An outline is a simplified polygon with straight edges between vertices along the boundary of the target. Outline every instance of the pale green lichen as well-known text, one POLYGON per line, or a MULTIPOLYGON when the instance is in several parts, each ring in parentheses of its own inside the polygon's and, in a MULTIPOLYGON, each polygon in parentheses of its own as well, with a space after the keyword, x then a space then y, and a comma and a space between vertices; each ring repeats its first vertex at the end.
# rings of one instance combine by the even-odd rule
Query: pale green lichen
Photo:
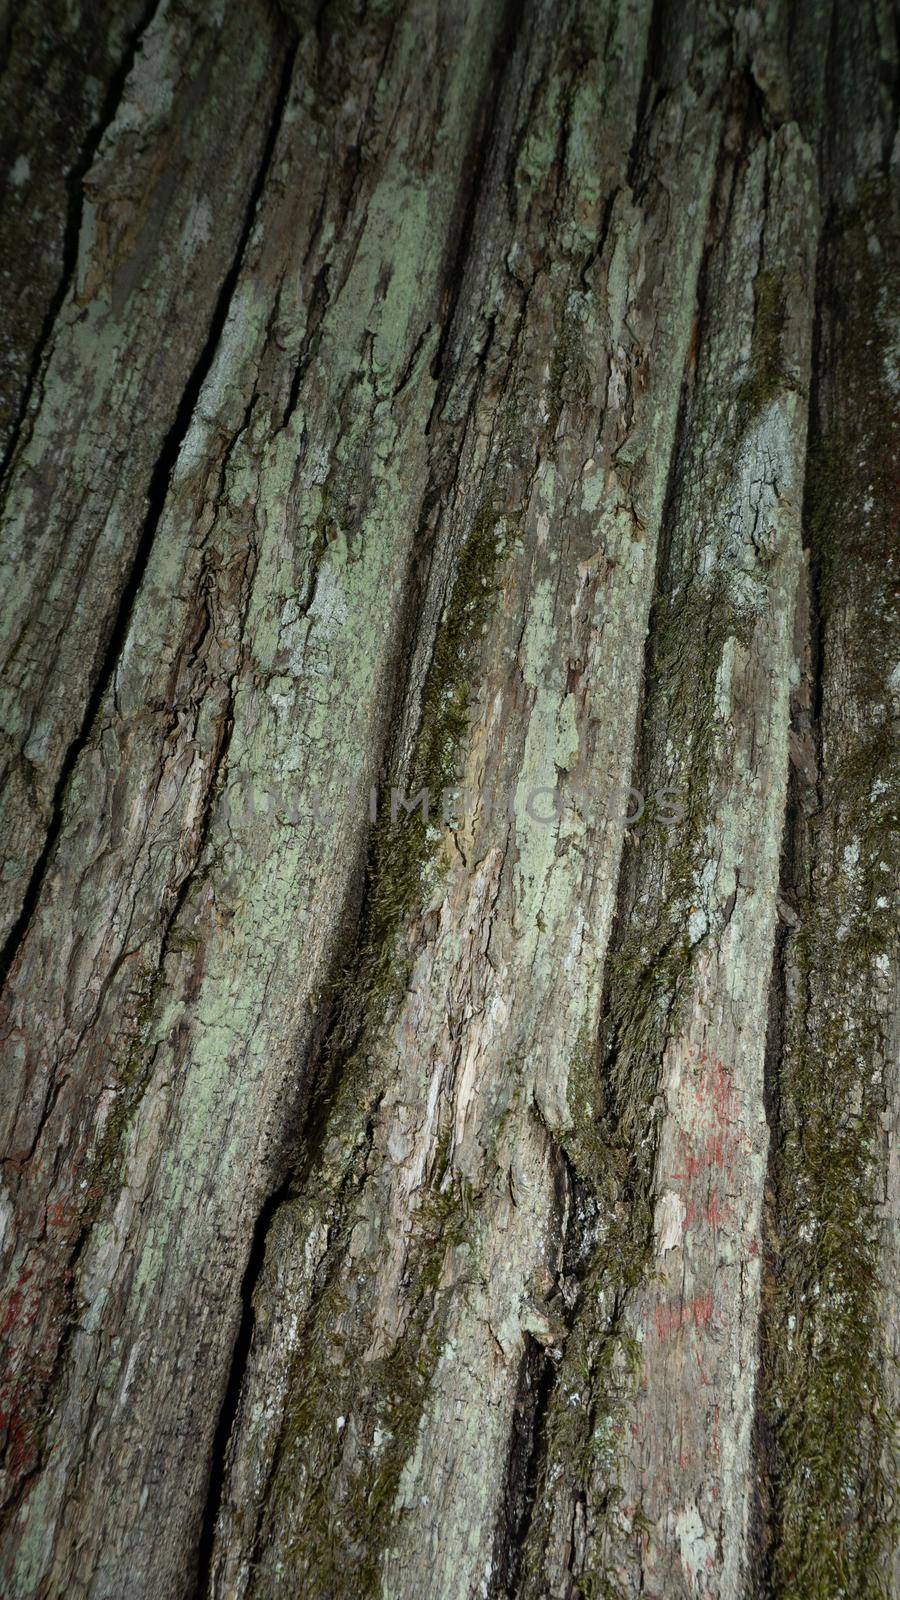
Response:
MULTIPOLYGON (((383 1359, 370 1363, 361 1389, 353 1333, 361 1313, 360 1303, 350 1302, 340 1270, 320 1294, 295 1367, 269 1497, 268 1524, 287 1567, 325 1594, 334 1581, 351 1582, 359 1595, 377 1594, 386 1509, 394 1497, 404 1463, 413 1445, 424 1396, 440 1351, 443 1308, 440 1281, 447 1252, 464 1237, 466 1213, 463 1177, 446 1170, 446 1143, 437 1153, 430 1186, 418 1208, 408 1275, 417 1288, 400 1341, 383 1359), (306 1441, 319 1435, 324 1419, 343 1414, 352 1388, 355 1424, 368 1440, 365 1462, 334 1506, 328 1464, 306 1477, 306 1441), (339 1508, 341 1538, 322 1536, 339 1508)), ((325 1168, 319 1174, 323 1215, 327 1212, 337 1261, 347 1240, 344 1195, 353 1193, 354 1151, 365 1154, 365 1125, 378 1091, 369 1060, 388 1005, 401 994, 408 966, 398 942, 406 919, 428 891, 439 836, 417 810, 392 822, 386 814, 373 826, 369 893, 359 950, 343 975, 336 1022, 330 1041, 328 1078, 340 1081, 335 1099, 322 1112, 327 1133, 325 1168)), ((438 793, 452 784, 469 717, 472 688, 484 630, 497 595, 500 568, 508 545, 507 521, 490 504, 482 510, 460 552, 451 594, 443 615, 423 693, 420 727, 406 790, 438 793)), ((335 1438, 335 1470, 341 1442, 335 1438)))

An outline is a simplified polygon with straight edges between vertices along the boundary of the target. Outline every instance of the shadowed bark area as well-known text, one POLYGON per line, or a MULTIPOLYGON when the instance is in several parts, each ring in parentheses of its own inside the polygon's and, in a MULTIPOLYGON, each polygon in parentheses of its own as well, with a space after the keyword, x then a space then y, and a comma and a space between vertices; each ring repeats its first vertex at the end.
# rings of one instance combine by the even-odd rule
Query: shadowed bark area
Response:
POLYGON ((641 1595, 666 1600, 867 1600, 899 1593, 894 1514, 898 1331, 897 611, 896 23, 883 0, 325 0, 325 4, 166 0, 146 6, 0 8, 5 103, 0 295, 10 359, 0 399, 2 966, 0 1129, 0 1587, 11 1596, 580 1600, 641 1595))
POLYGON ((7 463, 32 391, 42 355, 70 279, 77 248, 84 179, 103 132, 119 100, 133 60, 135 47, 153 11, 146 4, 100 5, 89 19, 65 2, 12 6, 0 22, 3 32, 0 78, 3 98, 0 113, 0 262, 0 318, 4 331, 4 360, 0 391, 0 458, 7 463))
POLYGON ((798 621, 800 675, 793 692, 791 791, 782 868, 783 921, 776 970, 770 1055, 771 1185, 760 1416, 766 1437, 761 1554, 769 1585, 800 1596, 897 1593, 898 1567, 885 1556, 885 1533, 894 1520, 898 1479, 896 1305, 898 1230, 895 1141, 898 1074, 896 967, 897 805, 897 692, 898 422, 892 352, 898 314, 897 199, 888 175, 895 128, 876 10, 869 14, 835 9, 829 81, 842 132, 829 124, 823 144, 823 188, 827 209, 819 256, 815 364, 805 518, 807 576, 798 621))

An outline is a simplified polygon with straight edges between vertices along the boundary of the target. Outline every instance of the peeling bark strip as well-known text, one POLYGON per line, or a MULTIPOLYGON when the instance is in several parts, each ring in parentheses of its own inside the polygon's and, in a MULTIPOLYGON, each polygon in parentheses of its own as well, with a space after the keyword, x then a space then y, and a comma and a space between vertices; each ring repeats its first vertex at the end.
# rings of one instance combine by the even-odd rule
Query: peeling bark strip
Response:
POLYGON ((897 51, 886 4, 839 0, 408 0, 136 5, 74 23, 67 6, 0 10, 5 100, 0 296, 11 358, 0 398, 3 900, 0 1258, 0 1587, 18 1600, 180 1596, 585 1600, 598 1595, 770 1600, 900 1594, 893 1511, 898 1306, 896 812, 895 430, 893 106, 897 51), (475 796, 457 817, 367 815, 371 787, 475 796), (677 828, 648 810, 630 829, 615 798, 627 783, 680 801, 677 828))

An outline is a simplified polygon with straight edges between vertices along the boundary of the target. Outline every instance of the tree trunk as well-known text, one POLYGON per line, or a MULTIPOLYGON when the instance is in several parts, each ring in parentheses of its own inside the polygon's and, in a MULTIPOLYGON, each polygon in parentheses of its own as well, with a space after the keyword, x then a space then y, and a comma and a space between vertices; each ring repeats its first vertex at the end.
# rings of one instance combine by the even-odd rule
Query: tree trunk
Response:
POLYGON ((162 0, 86 10, 25 0, 4 14, 5 160, 0 297, 11 361, 0 393, 2 617, 2 1291, 0 1587, 11 1596, 583 1600, 604 1595, 749 1600, 900 1595, 893 1511, 900 1341, 896 719, 897 189, 891 161, 897 38, 887 0, 324 0, 162 0))

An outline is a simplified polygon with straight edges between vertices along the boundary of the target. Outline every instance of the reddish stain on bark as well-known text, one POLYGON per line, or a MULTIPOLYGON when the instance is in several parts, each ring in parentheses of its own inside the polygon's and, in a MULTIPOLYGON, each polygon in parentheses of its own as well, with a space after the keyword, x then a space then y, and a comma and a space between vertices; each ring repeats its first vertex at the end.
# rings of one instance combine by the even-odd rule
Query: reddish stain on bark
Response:
POLYGON ((654 1317, 658 1339, 662 1342, 683 1329, 692 1327, 702 1332, 708 1327, 713 1311, 712 1290, 671 1307, 659 1305, 655 1308, 654 1317))
MULTIPOLYGON (((741 1131, 738 1097, 733 1087, 731 1071, 719 1058, 709 1062, 704 1051, 697 1057, 701 1072, 694 1088, 694 1100, 699 1111, 698 1126, 680 1129, 678 1136, 680 1170, 671 1173, 672 1180, 691 1185, 698 1177, 720 1171, 730 1178, 734 1176, 737 1155, 746 1136, 741 1131)), ((707 1199, 704 1209, 710 1227, 717 1227, 727 1220, 727 1214, 721 1207, 718 1196, 714 1193, 707 1199)), ((689 1200, 686 1227, 696 1219, 696 1204, 689 1200)))

